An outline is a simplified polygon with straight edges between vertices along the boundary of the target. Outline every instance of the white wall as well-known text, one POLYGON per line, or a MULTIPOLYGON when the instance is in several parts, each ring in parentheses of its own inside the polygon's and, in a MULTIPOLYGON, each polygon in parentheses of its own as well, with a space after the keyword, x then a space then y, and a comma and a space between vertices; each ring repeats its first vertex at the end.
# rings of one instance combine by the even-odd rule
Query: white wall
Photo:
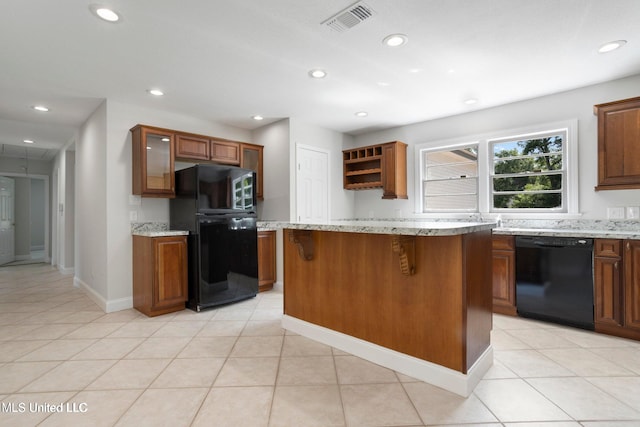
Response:
POLYGON ((70 271, 74 266, 74 259, 75 249, 74 245, 75 239, 75 151, 65 151, 65 187, 64 185, 65 197, 63 211, 63 219, 64 239, 65 243, 60 250, 64 261, 61 265, 63 271, 70 271))
POLYGON ((56 248, 52 253, 52 263, 62 272, 68 274, 73 273, 75 259, 75 151, 71 151, 71 147, 75 148, 76 136, 66 144, 53 161, 52 174, 52 201, 51 222, 52 248, 56 248))
POLYGON ((107 255, 107 204, 107 105, 105 100, 93 113, 80 129, 76 143, 76 169, 75 214, 76 220, 75 249, 75 283, 89 292, 96 302, 108 300, 110 284, 107 279, 107 271, 118 270, 123 266, 115 264, 110 264, 107 255))
POLYGON ((43 250, 45 245, 45 221, 47 220, 45 217, 45 184, 44 180, 38 179, 30 179, 30 219, 31 223, 30 236, 30 246, 31 250, 43 250))
POLYGON ((640 75, 632 77, 502 106, 451 117, 418 123, 357 136, 352 146, 360 146, 396 140, 400 140, 409 144, 407 156, 408 200, 381 200, 381 191, 360 191, 355 194, 355 217, 365 218, 372 212, 376 218, 396 217, 399 210, 404 217, 414 216, 415 154, 415 145, 432 141, 440 141, 488 133, 495 131, 519 128, 570 119, 578 119, 579 165, 579 209, 585 219, 605 219, 607 206, 640 206, 640 190, 620 190, 595 192, 594 187, 597 183, 597 119, 593 112, 593 105, 638 96, 640 85, 640 75))
POLYGON ((9 177, 14 179, 15 188, 14 199, 15 239, 14 243, 15 253, 16 260, 28 259, 30 256, 31 244, 30 210, 31 188, 31 182, 30 178, 22 177, 9 177))
POLYGON ((258 216, 260 220, 288 220, 290 208, 290 166, 289 162, 290 156, 290 122, 288 118, 274 123, 260 127, 252 132, 251 142, 264 146, 263 159, 263 184, 264 200, 258 202, 258 216))
MULTIPOLYGON (((94 240, 104 241, 105 245, 104 251, 93 251, 91 263, 102 263, 107 269, 104 284, 101 276, 92 278, 98 280, 95 287, 92 282, 86 282, 90 287, 98 292, 105 302, 104 310, 113 311, 132 306, 132 254, 131 223, 129 219, 129 211, 137 211, 139 221, 169 221, 169 199, 141 198, 141 206, 129 205, 132 186, 132 147, 130 129, 137 124, 143 124, 214 136, 241 141, 250 141, 249 131, 165 111, 147 109, 107 100, 104 106, 103 152, 94 152, 98 157, 92 160, 87 158, 81 151, 79 143, 76 152, 77 173, 76 185, 86 187, 85 179, 91 179, 92 172, 85 163, 99 163, 97 173, 102 173, 103 179, 98 183, 103 190, 99 192, 101 199, 99 204, 101 208, 99 227, 94 227, 85 221, 77 229, 77 235, 82 236, 92 235, 94 240)), ((76 206, 85 204, 83 191, 78 188, 76 206)), ((84 248, 77 245, 77 253, 83 252, 84 248)), ((76 263, 76 269, 80 268, 80 263, 76 263)))
POLYGON ((302 145, 320 148, 329 152, 329 192, 330 206, 329 219, 341 219, 354 217, 354 193, 343 189, 343 162, 342 153, 343 147, 351 145, 353 141, 353 137, 334 131, 308 124, 296 119, 290 119, 290 126, 291 133, 290 156, 291 160, 289 166, 291 173, 290 181, 291 185, 290 202, 291 206, 290 215, 292 221, 297 217, 296 208, 296 192, 295 171, 297 167, 296 158, 296 145, 302 145))

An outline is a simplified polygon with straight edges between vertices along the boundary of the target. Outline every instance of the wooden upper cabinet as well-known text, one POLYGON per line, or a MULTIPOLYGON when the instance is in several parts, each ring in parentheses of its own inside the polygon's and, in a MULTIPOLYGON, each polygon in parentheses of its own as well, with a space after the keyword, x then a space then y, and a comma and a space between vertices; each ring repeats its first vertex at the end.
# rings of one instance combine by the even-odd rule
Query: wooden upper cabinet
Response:
POLYGON ((343 185, 345 189, 354 190, 378 188, 383 188, 383 199, 407 198, 407 184, 406 153, 407 145, 399 141, 357 148, 343 151, 343 185))
POLYGON ((640 97, 637 97, 593 106, 598 119, 598 184, 595 190, 634 189, 640 188, 640 97))
POLYGON ((162 197, 169 198, 175 196, 175 180, 174 176, 175 160, 179 160, 194 163, 213 163, 237 166, 254 170, 256 174, 256 195, 259 200, 263 200, 263 146, 219 138, 148 126, 139 124, 131 129, 133 150, 133 194, 140 195, 144 197, 162 197))
POLYGON ((178 158, 198 160, 210 160, 210 140, 207 138, 183 134, 176 134, 176 157, 178 158))
POLYGON ((132 194, 139 195, 143 197, 163 197, 167 198, 174 197, 175 193, 174 166, 175 148, 173 131, 166 129, 138 125, 130 130, 132 135, 132 194))
POLYGON ((256 172, 256 196, 258 200, 263 200, 263 151, 264 147, 260 145, 241 143, 240 148, 240 167, 253 170, 256 172))
POLYGON ((212 139, 210 143, 210 160, 219 163, 234 165, 240 165, 240 143, 232 141, 212 139))
POLYGON ((401 142, 397 141, 383 145, 383 166, 382 170, 383 190, 383 199, 407 199, 407 179, 406 156, 407 145, 401 142))

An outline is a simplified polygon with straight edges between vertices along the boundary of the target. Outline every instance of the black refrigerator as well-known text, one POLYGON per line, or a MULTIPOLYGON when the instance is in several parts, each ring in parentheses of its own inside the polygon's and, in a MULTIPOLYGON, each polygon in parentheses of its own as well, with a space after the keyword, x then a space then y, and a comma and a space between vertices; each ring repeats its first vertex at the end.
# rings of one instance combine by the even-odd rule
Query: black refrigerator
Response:
POLYGON ((218 165, 198 165, 174 172, 176 195, 170 202, 170 229, 189 231, 188 242, 188 280, 189 298, 186 306, 196 311, 253 297, 258 293, 257 238, 256 196, 254 191, 256 179, 254 171, 237 167, 218 165))

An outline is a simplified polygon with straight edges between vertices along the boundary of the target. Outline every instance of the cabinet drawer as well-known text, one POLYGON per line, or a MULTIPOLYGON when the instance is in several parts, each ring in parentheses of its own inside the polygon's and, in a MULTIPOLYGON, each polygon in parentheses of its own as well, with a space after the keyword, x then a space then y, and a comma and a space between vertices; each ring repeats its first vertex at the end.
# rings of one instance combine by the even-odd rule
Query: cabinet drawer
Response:
POLYGON ((617 239, 596 239, 595 242, 594 255, 601 257, 612 257, 619 258, 621 255, 622 241, 617 239))
POLYGON ((506 235, 492 235, 492 248, 495 250, 515 250, 515 241, 514 236, 506 235))

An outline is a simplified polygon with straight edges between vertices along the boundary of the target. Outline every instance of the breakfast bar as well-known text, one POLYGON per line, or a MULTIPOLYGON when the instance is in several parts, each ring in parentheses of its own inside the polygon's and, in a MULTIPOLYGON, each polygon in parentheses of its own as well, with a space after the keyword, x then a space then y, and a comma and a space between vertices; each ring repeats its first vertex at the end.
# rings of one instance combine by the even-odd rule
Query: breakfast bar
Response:
POLYGON ((328 224, 288 224, 284 225, 284 309, 283 326, 287 329, 389 368, 464 396, 468 396, 491 365, 493 359, 490 337, 492 321, 491 231, 495 224, 479 222, 361 221, 335 221, 328 224))

